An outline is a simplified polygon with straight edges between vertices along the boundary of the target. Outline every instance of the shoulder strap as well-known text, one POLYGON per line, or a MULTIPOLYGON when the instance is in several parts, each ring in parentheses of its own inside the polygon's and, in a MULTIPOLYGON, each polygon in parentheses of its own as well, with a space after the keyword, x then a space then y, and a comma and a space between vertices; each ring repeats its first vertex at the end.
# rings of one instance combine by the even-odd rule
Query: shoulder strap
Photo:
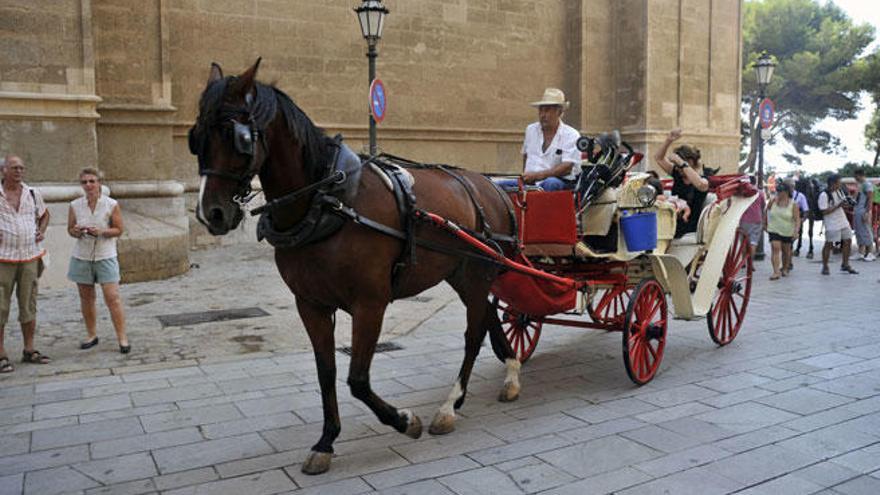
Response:
POLYGON ((40 217, 36 202, 35 192, 33 188, 29 187, 28 188, 29 192, 32 198, 34 205, 35 222, 39 224, 39 219, 40 217))

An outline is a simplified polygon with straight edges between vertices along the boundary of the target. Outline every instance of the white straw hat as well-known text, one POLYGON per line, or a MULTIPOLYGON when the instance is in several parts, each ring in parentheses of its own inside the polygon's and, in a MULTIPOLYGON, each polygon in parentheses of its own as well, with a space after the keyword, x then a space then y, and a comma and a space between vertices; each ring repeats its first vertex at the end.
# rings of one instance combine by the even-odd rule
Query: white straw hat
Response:
POLYGON ((531 106, 536 107, 544 105, 553 105, 560 106, 566 110, 569 106, 569 102, 565 100, 565 96, 563 91, 557 88, 546 88, 540 101, 530 103, 531 106))

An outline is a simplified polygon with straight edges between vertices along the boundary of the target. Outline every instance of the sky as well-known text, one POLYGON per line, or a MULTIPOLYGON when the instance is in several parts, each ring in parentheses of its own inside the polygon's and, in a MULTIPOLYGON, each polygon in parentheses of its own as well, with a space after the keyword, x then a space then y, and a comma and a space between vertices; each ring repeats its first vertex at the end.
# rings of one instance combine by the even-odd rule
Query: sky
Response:
MULTIPOLYGON (((781 155, 787 150, 793 154, 792 147, 782 140, 772 146, 765 145, 765 165, 774 167, 777 172, 783 173, 800 169, 808 173, 815 173, 838 168, 851 161, 872 163, 875 154, 865 148, 864 129, 870 119, 873 108, 869 97, 865 94, 861 98, 862 110, 857 119, 844 121, 828 119, 819 124, 821 128, 840 137, 847 150, 837 155, 826 155, 822 153, 813 153, 803 157, 803 166, 799 167, 786 161, 781 155)), ((874 26, 877 31, 876 36, 880 39, 880 3, 876 0, 832 0, 840 7, 857 23, 868 23, 874 26)), ((869 49, 874 49, 880 42, 876 39, 869 49)))

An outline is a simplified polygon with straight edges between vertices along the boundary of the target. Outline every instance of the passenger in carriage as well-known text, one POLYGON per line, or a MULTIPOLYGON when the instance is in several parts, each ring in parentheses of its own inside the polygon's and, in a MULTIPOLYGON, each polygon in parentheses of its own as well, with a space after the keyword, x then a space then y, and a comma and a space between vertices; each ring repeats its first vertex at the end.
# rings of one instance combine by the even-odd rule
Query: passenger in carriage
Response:
MULTIPOLYGON (((562 122, 561 117, 570 104, 561 90, 547 87, 541 100, 530 104, 538 109, 538 121, 531 124, 526 128, 522 149, 523 161, 523 183, 539 186, 546 191, 573 189, 580 169, 581 154, 575 145, 580 136, 578 131, 562 122)), ((519 182, 515 179, 498 180, 498 185, 507 190, 515 190, 519 182)))
POLYGON ((674 129, 669 134, 655 156, 655 163, 666 173, 672 175, 673 180, 672 195, 682 199, 687 203, 691 211, 691 215, 686 221, 677 223, 675 238, 679 238, 687 233, 696 231, 698 223, 709 188, 709 183, 705 176, 706 172, 701 161, 701 155, 699 150, 691 146, 685 145, 678 146, 671 155, 667 155, 670 145, 681 137, 681 129, 674 129))
POLYGON ((656 172, 652 171, 646 172, 653 177, 647 180, 645 184, 654 188, 656 192, 655 202, 660 203, 669 203, 675 208, 676 214, 684 222, 688 222, 691 214, 690 208, 686 202, 680 198, 668 196, 665 194, 663 186, 656 172))

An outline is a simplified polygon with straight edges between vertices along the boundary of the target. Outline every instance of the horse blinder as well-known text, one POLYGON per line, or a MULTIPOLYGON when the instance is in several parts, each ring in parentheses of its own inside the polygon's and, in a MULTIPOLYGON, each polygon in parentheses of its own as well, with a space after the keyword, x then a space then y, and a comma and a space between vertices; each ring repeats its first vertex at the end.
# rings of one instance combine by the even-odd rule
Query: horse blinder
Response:
POLYGON ((233 139, 235 148, 238 153, 249 156, 254 156, 255 148, 255 131, 250 127, 237 121, 233 121, 233 139))

